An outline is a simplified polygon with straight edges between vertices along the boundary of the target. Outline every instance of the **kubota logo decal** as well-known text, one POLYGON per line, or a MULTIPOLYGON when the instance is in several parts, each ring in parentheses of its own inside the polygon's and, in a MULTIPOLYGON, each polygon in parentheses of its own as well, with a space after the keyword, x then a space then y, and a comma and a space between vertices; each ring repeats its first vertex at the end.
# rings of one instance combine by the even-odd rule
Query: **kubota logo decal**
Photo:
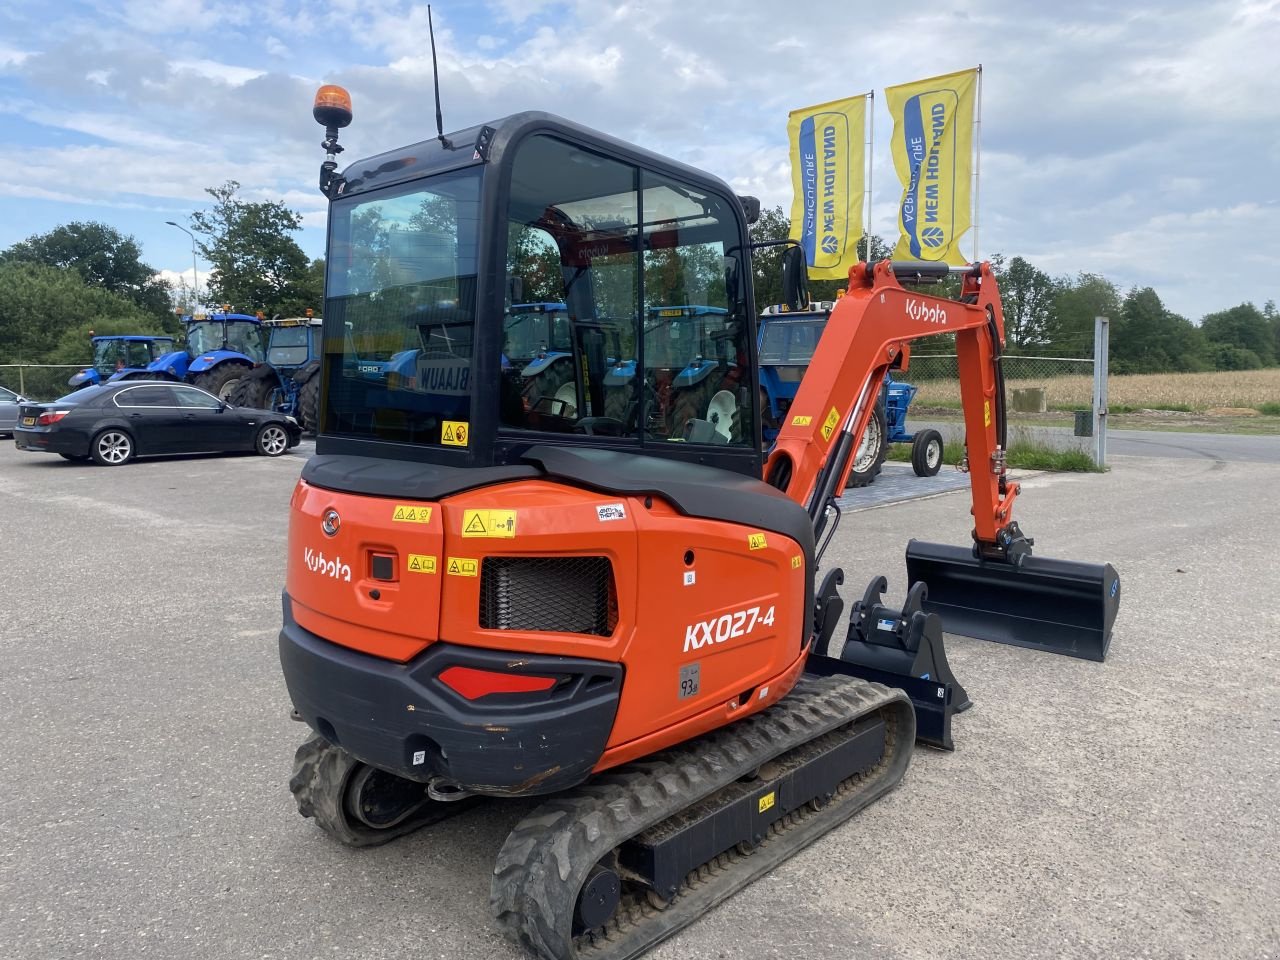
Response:
POLYGON ((323 552, 319 553, 314 552, 311 548, 307 548, 304 553, 304 561, 308 569, 314 573, 347 582, 351 582, 351 567, 343 562, 340 556, 332 559, 326 558, 323 552))
POLYGON ((936 305, 930 305, 912 298, 907 298, 905 302, 906 315, 913 320, 943 325, 947 324, 947 313, 943 307, 936 305))

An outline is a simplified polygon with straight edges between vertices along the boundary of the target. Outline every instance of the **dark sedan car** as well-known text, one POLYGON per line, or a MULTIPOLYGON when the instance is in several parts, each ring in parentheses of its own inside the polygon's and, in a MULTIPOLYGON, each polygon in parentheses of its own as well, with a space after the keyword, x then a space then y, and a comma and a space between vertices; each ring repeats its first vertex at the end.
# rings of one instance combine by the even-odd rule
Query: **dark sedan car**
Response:
POLYGON ((69 460, 93 460, 101 465, 119 466, 138 456, 223 451, 253 451, 266 456, 280 456, 301 441, 301 428, 293 418, 265 410, 234 407, 193 386, 169 383, 127 381, 83 389, 50 404, 22 403, 14 434, 17 449, 56 453, 69 460))

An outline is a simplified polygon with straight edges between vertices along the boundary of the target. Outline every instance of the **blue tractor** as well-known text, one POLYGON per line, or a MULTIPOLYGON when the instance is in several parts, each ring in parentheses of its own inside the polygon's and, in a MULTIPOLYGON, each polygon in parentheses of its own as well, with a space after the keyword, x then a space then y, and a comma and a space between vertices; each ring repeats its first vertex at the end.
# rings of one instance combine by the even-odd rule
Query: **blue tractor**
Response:
MULTIPOLYGON (((675 305, 649 308, 644 328, 646 377, 643 386, 647 434, 682 438, 692 421, 709 423, 708 442, 736 441, 740 434, 738 385, 739 357, 728 355, 733 336, 726 308, 703 305, 675 305)), ((611 362, 605 378, 607 414, 630 425, 627 408, 637 403, 632 383, 637 373, 637 361, 620 356, 611 362)))
POLYGON ((573 356, 573 327, 566 304, 557 302, 512 304, 504 320, 504 339, 502 366, 504 370, 518 370, 521 383, 521 400, 526 411, 537 410, 573 418, 578 403, 573 356))
POLYGON ((76 389, 113 381, 147 378, 149 365, 158 358, 171 352, 175 342, 172 337, 145 335, 103 335, 92 337, 93 359, 92 365, 79 371, 68 380, 68 385, 76 389))
MULTIPOLYGON (((795 398, 801 381, 817 346, 834 305, 834 301, 816 301, 805 311, 791 311, 782 306, 766 307, 759 320, 758 341, 763 438, 767 447, 773 443, 795 398)), ((885 406, 881 397, 875 407, 851 466, 847 487, 856 488, 870 485, 880 473, 887 452, 885 406)))
POLYGON ((320 372, 322 349, 322 319, 310 316, 293 318, 275 318, 261 322, 268 337, 264 360, 242 374, 226 398, 234 406, 272 410, 296 417, 306 432, 315 433, 318 428, 320 372))
MULTIPOLYGON (((834 306, 834 301, 813 302, 808 311, 790 311, 778 305, 765 308, 759 322, 759 354, 763 432, 766 445, 775 441, 834 306)), ((912 443, 912 467, 918 476, 931 476, 937 473, 942 463, 943 443, 939 432, 930 428, 913 434, 906 429, 907 410, 918 388, 894 378, 892 369, 887 376, 850 472, 848 487, 862 487, 870 484, 881 471, 889 443, 912 443)), ((906 369, 909 354, 903 353, 899 375, 906 369)))
POLYGON ((156 379, 168 379, 191 383, 224 400, 228 400, 238 381, 265 358, 263 322, 260 317, 231 313, 185 316, 181 319, 186 328, 186 349, 168 353, 153 361, 146 369, 156 379))

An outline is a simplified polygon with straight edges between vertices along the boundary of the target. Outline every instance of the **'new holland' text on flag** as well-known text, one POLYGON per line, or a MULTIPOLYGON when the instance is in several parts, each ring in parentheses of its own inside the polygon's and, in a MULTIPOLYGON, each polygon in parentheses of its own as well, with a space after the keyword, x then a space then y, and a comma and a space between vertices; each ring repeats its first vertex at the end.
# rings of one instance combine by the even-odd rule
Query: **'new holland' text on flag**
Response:
POLYGON ((857 260, 857 244, 862 235, 865 153, 866 94, 790 112, 788 126, 793 186, 790 237, 800 243, 805 252, 809 276, 815 279, 843 279, 857 260))
POLYGON ((970 207, 973 149, 973 120, 978 71, 973 69, 888 88, 884 92, 894 127, 891 143, 895 169, 904 188, 899 213, 899 237, 893 258, 946 262, 958 266, 968 262, 960 250, 959 239, 971 226, 970 207))

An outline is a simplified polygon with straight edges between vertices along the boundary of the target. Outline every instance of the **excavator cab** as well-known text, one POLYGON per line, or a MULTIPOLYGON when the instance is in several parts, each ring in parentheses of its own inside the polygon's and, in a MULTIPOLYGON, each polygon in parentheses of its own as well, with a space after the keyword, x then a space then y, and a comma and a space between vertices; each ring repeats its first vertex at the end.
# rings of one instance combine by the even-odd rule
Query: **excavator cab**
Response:
POLYGON ((460 467, 519 463, 529 445, 549 440, 708 465, 759 478, 761 463, 753 307, 747 283, 748 238, 742 204, 729 187, 707 175, 543 114, 527 114, 457 134, 450 150, 434 140, 375 158, 355 176, 334 177, 326 321, 335 332, 350 328, 351 338, 328 337, 321 455, 367 455, 460 467), (452 330, 448 351, 421 350, 418 375, 374 382, 350 375, 356 366, 344 351, 399 340, 404 348, 420 348, 420 329, 452 330), (631 376, 620 382, 618 362, 631 364, 631 376))

